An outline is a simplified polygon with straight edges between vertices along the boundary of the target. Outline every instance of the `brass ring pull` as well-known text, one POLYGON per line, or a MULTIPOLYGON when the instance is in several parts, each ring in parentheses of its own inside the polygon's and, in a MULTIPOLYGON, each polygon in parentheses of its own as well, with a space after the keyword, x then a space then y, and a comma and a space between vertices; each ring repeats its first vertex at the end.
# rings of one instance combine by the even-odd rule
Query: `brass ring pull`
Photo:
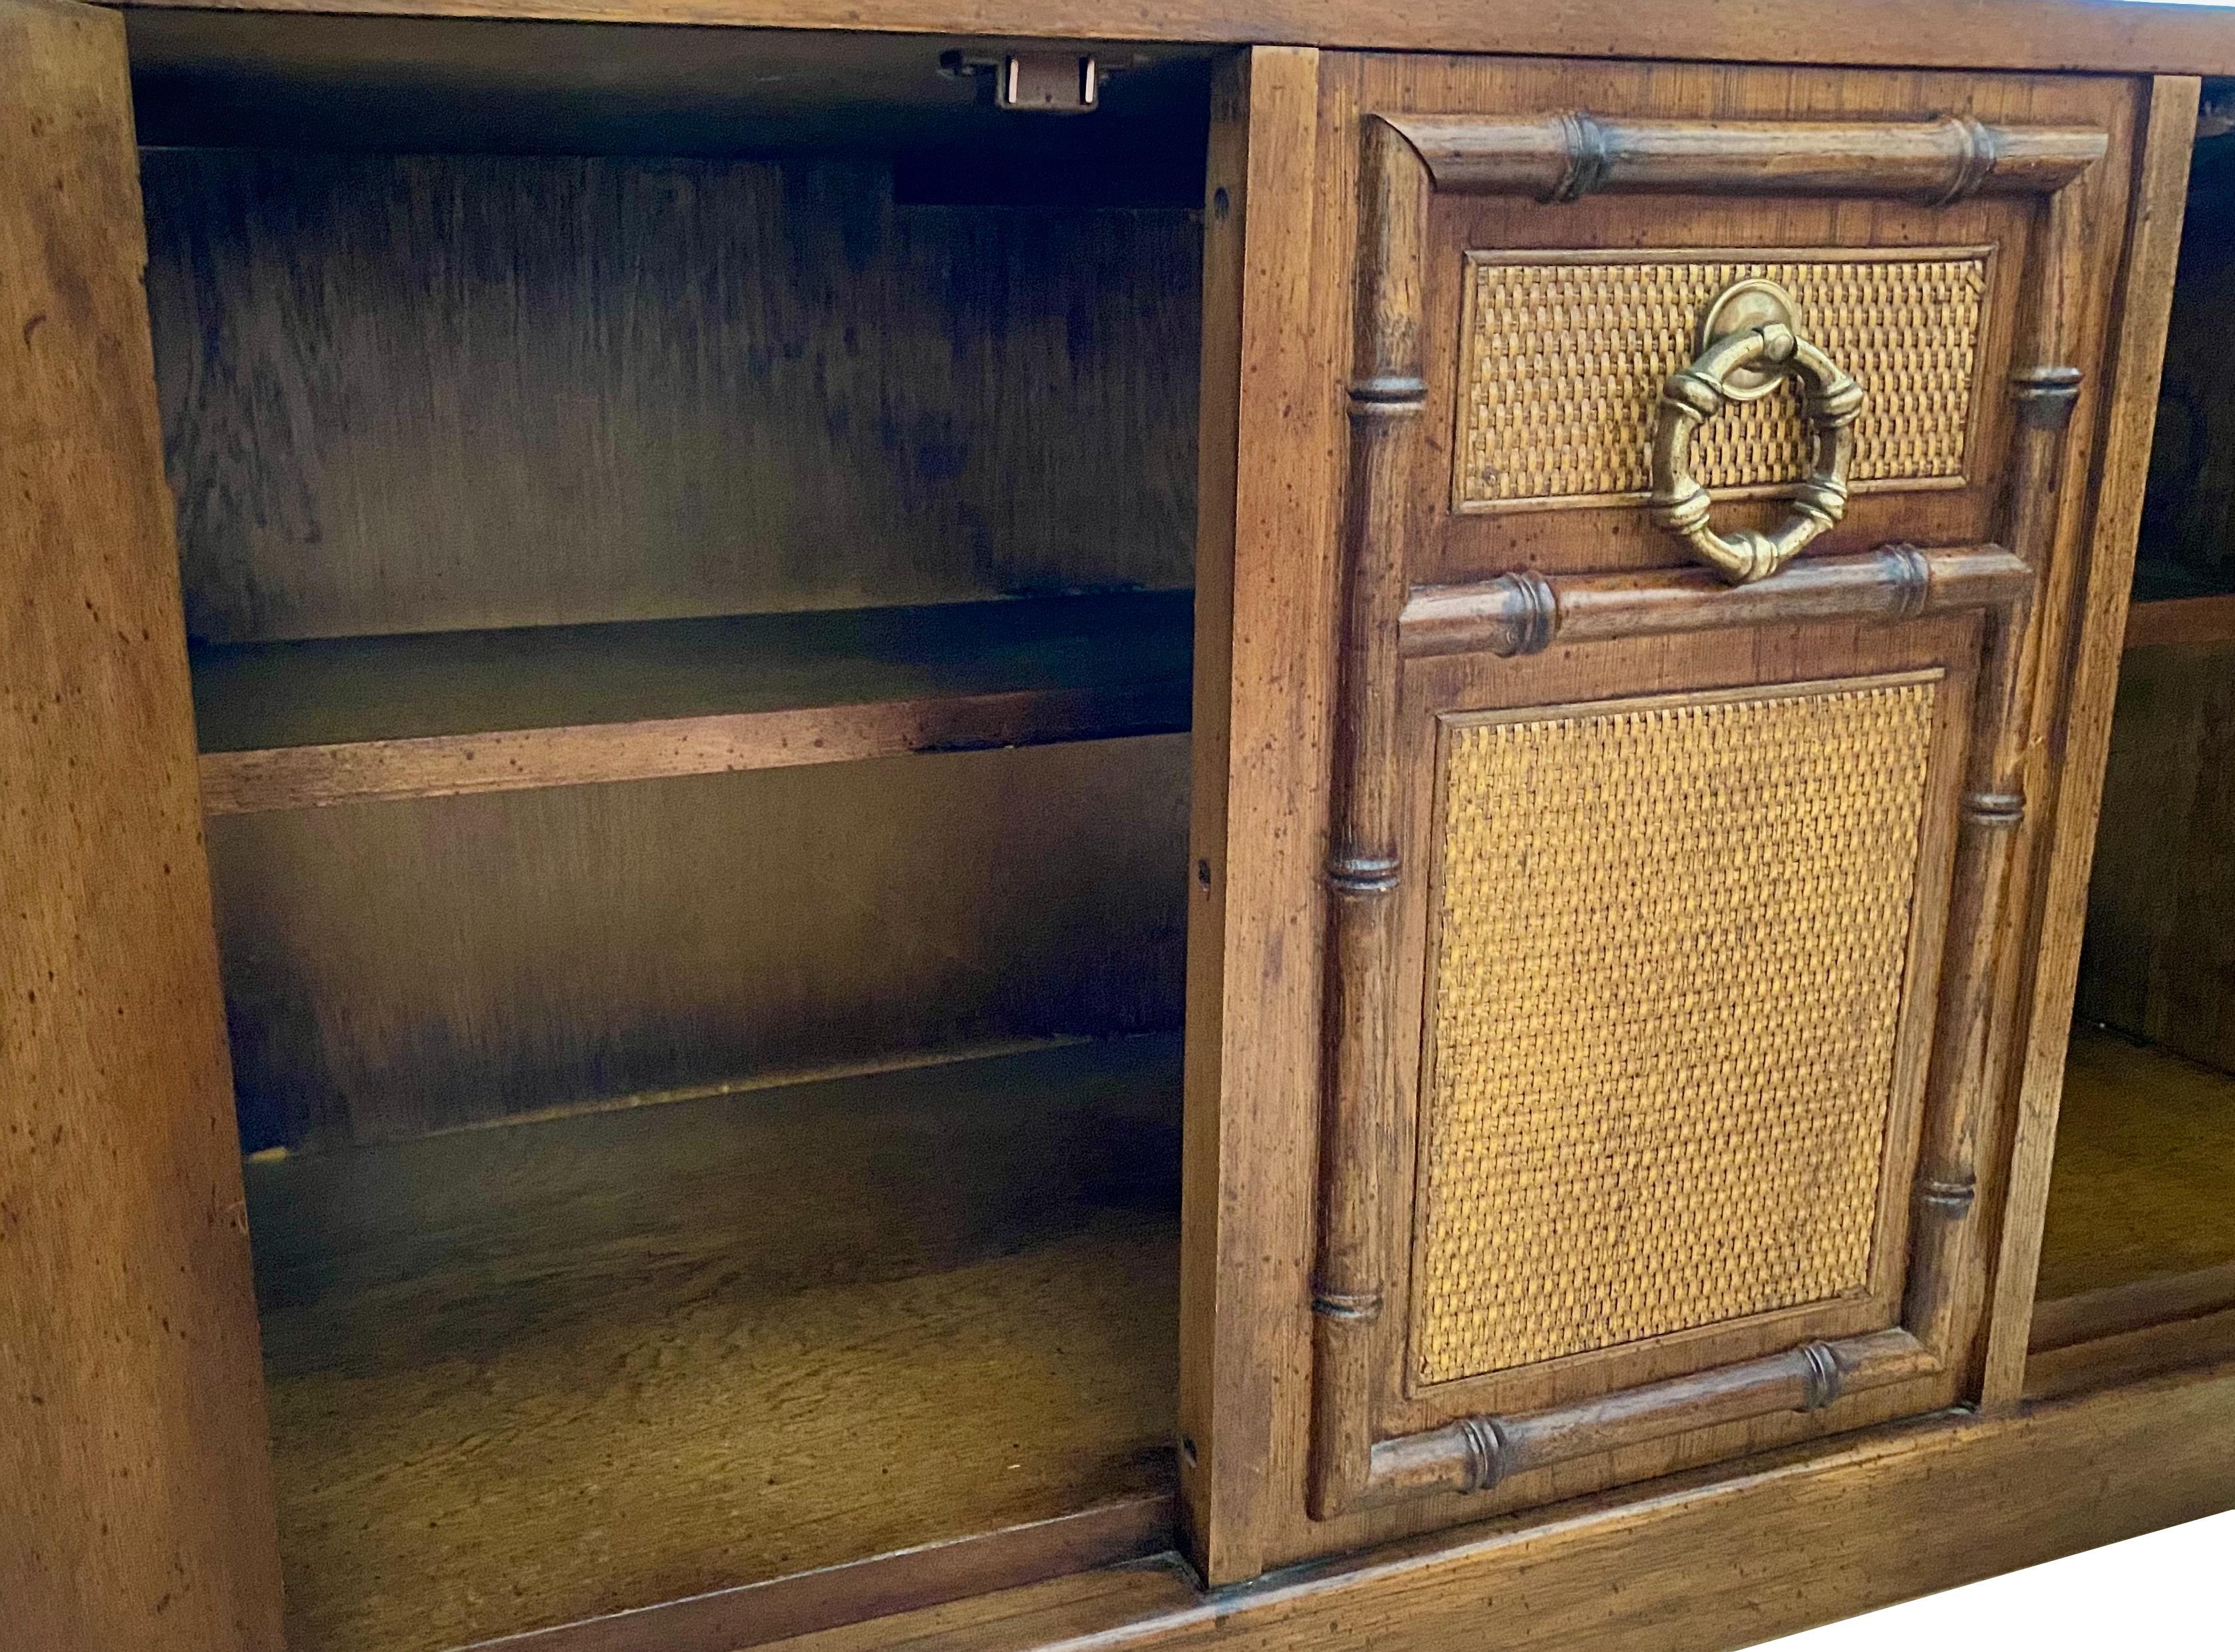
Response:
POLYGON ((1852 422, 1865 398, 1859 384, 1799 331, 1793 299, 1775 283, 1754 279, 1730 286, 1711 304, 1700 324, 1697 359, 1669 377, 1662 388, 1651 456, 1653 488, 1648 503, 1655 522, 1684 537, 1694 556, 1734 584, 1751 583, 1773 574, 1844 515, 1853 441, 1852 422), (1690 473, 1689 446, 1695 429, 1728 404, 1758 399, 1789 376, 1803 384, 1802 420, 1812 457, 1812 469, 1793 488, 1791 515, 1769 534, 1743 528, 1718 534, 1709 523, 1711 503, 1707 491, 1690 473))

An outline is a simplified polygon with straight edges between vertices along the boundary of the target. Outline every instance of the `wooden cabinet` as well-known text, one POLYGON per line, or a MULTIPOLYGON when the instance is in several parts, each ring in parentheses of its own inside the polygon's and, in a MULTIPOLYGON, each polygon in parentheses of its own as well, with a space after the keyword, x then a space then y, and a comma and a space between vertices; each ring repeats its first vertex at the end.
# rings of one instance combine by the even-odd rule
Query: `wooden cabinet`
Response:
POLYGON ((1181 15, 1127 25, 898 0, 872 22, 732 4, 489 16, 0 0, 0 1600, 39 1646, 581 1652, 1065 1645, 1104 1635, 1170 1648, 1479 1644, 1482 1601, 1533 1580, 1492 1644, 1651 1646, 1771 1632, 2219 1507, 2235 1465, 2235 1379, 2141 1354, 2027 1387, 2077 934, 2199 83, 2235 46, 2184 15, 2121 32, 2051 4, 2038 37, 1858 41, 1825 3, 1812 44, 1519 36, 1502 58, 1472 18, 1181 15), (1992 1505, 1963 1555, 1897 1553, 1891 1533, 1944 1527, 1950 1498, 1992 1505))

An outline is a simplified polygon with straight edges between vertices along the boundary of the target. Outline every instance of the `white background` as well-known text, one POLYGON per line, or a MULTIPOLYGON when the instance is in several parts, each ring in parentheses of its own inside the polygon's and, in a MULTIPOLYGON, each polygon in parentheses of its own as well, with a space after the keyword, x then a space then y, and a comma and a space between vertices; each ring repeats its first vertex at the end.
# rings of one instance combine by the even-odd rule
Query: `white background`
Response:
MULTIPOLYGON (((2235 1512, 2230 1512, 1766 1643, 1783 1652, 2235 1652, 2235 1512)), ((1959 1523, 1945 1534, 1950 1544, 1964 1541, 1959 1523)))

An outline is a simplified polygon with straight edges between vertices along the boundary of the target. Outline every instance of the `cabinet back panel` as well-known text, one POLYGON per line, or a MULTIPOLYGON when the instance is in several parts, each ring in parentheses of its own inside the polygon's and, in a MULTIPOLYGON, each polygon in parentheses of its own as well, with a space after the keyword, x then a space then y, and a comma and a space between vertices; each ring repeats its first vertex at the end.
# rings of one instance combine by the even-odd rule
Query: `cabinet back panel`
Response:
POLYGON ((1200 233, 1187 213, 894 206, 885 169, 871 164, 157 150, 145 154, 153 325, 191 634, 222 642, 960 600, 1025 591, 1191 582, 1200 233))
POLYGON ((2235 591, 2235 364, 2227 349, 2229 307, 2235 305, 2235 134, 2204 140, 2196 146, 2168 331, 2137 560, 2136 599, 2176 598, 2235 591))
POLYGON ((551 1108, 1021 1039, 1176 1029, 1181 1019, 1188 801, 1187 738, 1175 736, 436 800, 381 803, 212 819, 210 838, 244 1146, 383 1138, 551 1108))

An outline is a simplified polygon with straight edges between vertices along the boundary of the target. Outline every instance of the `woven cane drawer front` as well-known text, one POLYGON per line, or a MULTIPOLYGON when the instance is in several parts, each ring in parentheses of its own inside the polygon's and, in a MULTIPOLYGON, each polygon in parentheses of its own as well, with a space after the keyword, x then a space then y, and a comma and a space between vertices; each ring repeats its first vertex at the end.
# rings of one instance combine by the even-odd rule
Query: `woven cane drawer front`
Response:
POLYGON ((1938 681, 1928 676, 1448 721, 1439 757, 1439 856, 1412 1339, 1413 1380, 1433 1385, 1864 1291, 1877 1225, 1938 681))
MULTIPOLYGON (((1705 306, 1736 281, 1765 277, 1791 292, 1808 334, 1852 375, 1865 392, 1849 480, 1857 486, 1956 486, 1965 479, 1991 252, 1978 247, 1916 251, 1765 251, 1751 256, 1684 252, 1471 253, 1466 274, 1453 502, 1460 511, 1635 501, 1649 488, 1648 452, 1662 384, 1695 354, 1694 328, 1705 306)), ((1730 408, 1701 431, 1693 456, 1699 480, 1714 490, 1762 488, 1789 482, 1807 469, 1797 394, 1790 385, 1761 400, 1730 408)))

